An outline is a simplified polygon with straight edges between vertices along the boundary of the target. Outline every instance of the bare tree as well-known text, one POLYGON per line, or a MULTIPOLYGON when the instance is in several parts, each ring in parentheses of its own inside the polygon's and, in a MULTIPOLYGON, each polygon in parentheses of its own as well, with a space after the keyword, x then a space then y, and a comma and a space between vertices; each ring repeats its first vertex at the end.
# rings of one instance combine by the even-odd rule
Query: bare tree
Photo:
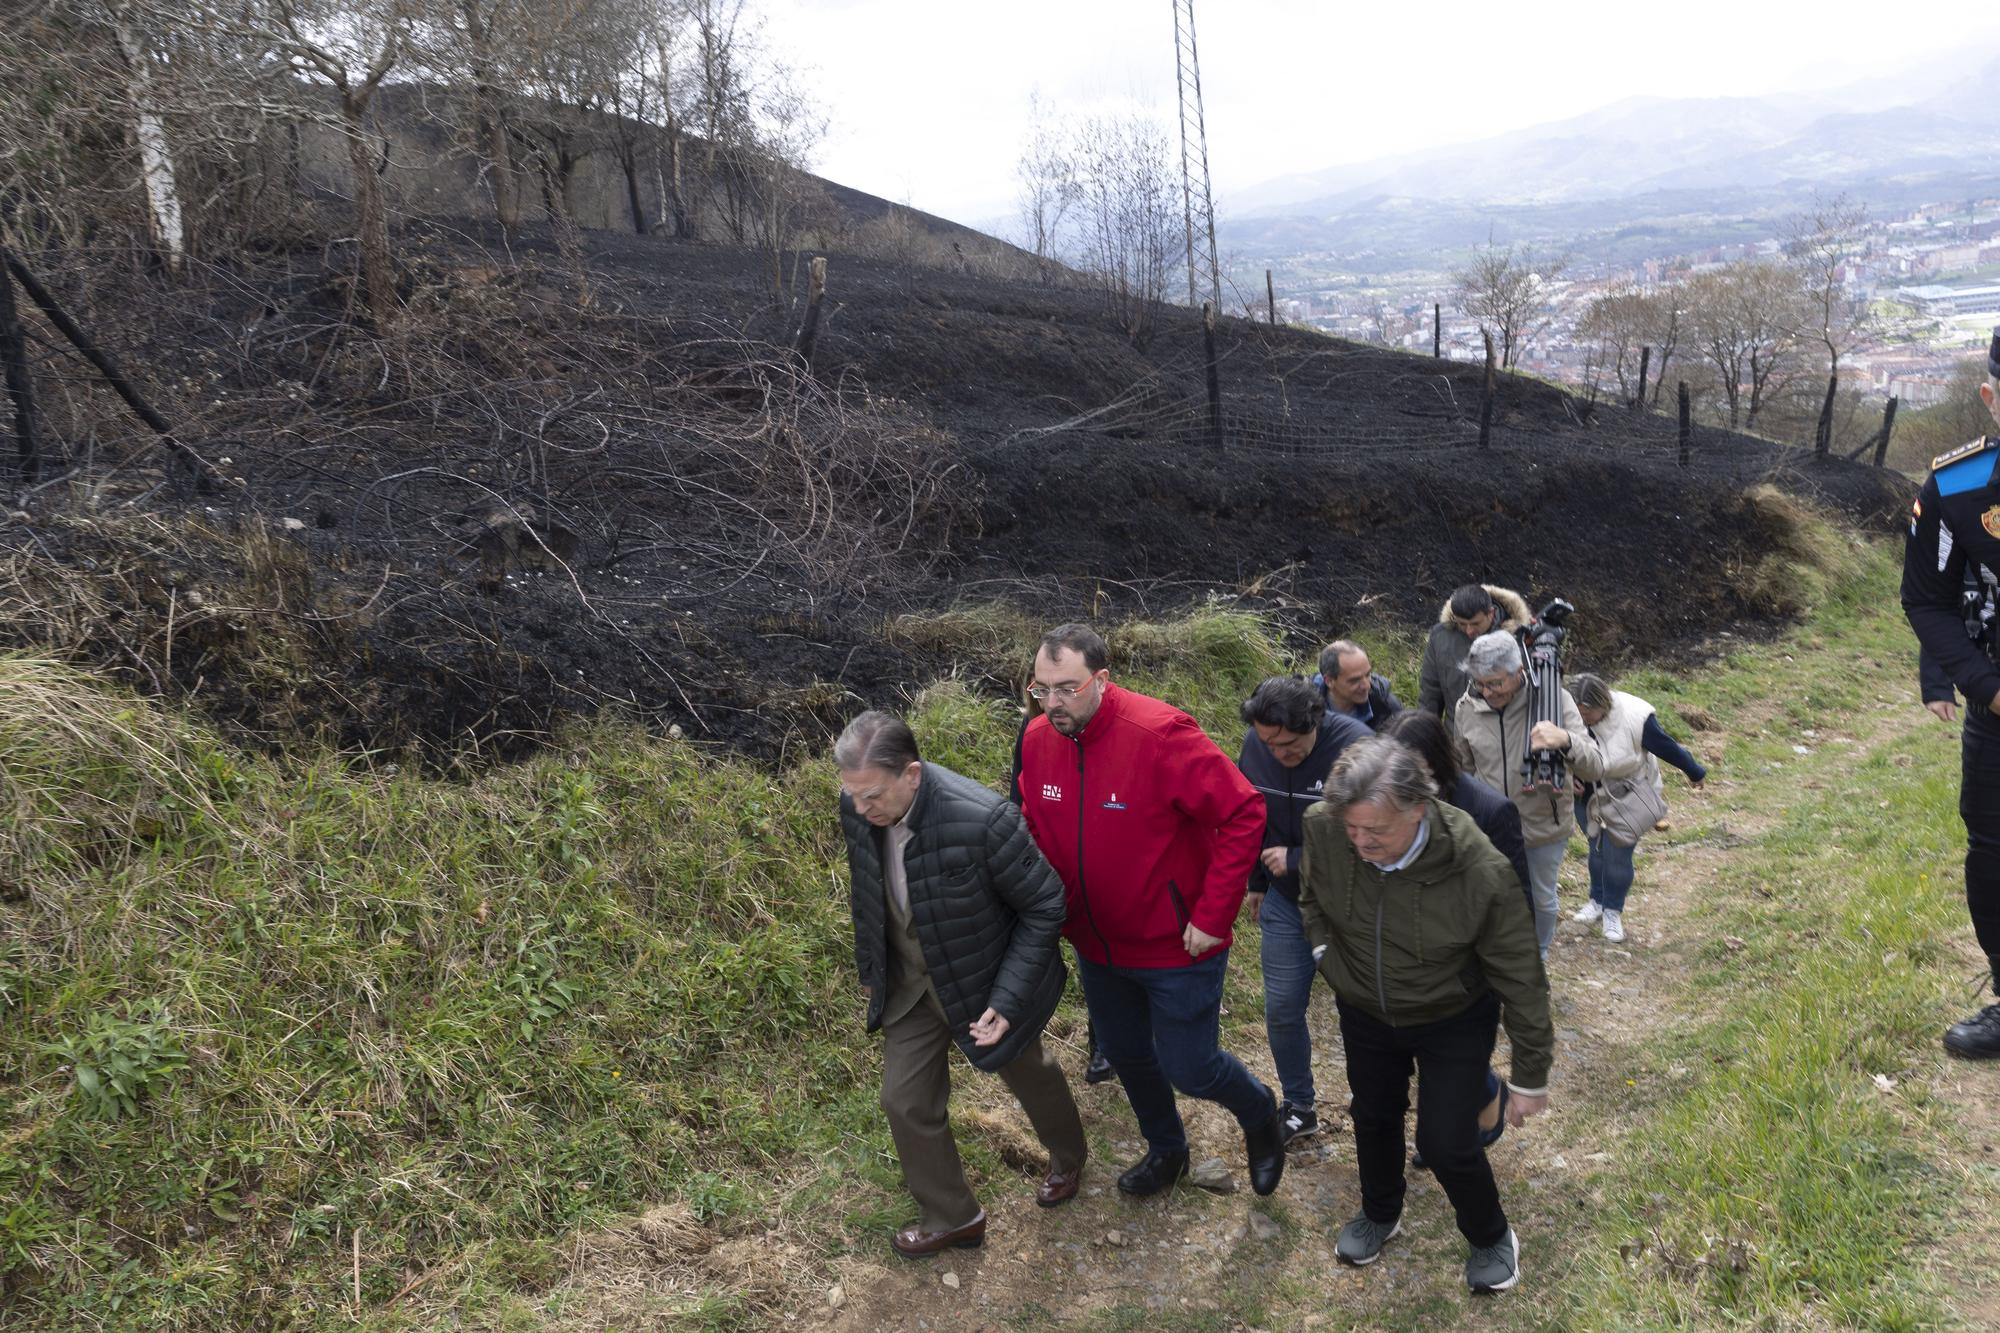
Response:
POLYGON ((794 73, 787 67, 776 65, 768 76, 757 104, 756 147, 760 168, 758 183, 757 237, 769 260, 774 298, 782 299, 785 290, 784 251, 792 245, 807 206, 821 191, 807 170, 811 155, 826 132, 826 117, 803 90, 794 73))
POLYGON ((176 269, 210 231, 222 245, 254 216, 258 201, 285 184, 260 155, 275 127, 304 113, 236 8, 198 0, 35 0, 14 7, 0 28, 0 201, 0 233, 30 248, 51 241, 71 246, 118 232, 142 233, 166 267, 176 269))
POLYGON ((1635 382, 1640 366, 1641 348, 1649 345, 1646 340, 1651 311, 1644 293, 1627 288, 1592 299, 1578 323, 1578 336, 1591 348, 1592 386, 1594 392, 1597 378, 1607 371, 1616 379, 1620 397, 1628 401, 1645 396, 1646 384, 1635 382))
POLYGON ((1164 297, 1179 223, 1177 162, 1164 129, 1144 115, 1095 117, 1083 125, 1076 143, 1083 265, 1104 293, 1107 306, 1136 345, 1147 343, 1164 297))
POLYGON ((1513 367, 1526 342, 1546 329, 1551 317, 1549 287, 1567 267, 1567 255, 1536 257, 1528 251, 1511 246, 1501 249, 1489 245, 1477 253, 1469 266, 1453 275, 1461 306, 1497 341, 1502 369, 1513 367))
POLYGON ((1745 261, 1699 275, 1687 284, 1688 315, 1695 345, 1712 366, 1728 410, 1728 425, 1754 430, 1759 413, 1795 370, 1802 305, 1796 272, 1786 264, 1745 261))
POLYGON ((678 0, 663 0, 654 6, 645 28, 649 60, 640 68, 641 83, 651 82, 654 92, 654 104, 661 119, 662 131, 656 141, 658 157, 656 171, 661 219, 676 240, 692 240, 694 231, 683 182, 684 137, 680 103, 686 72, 683 67, 688 43, 686 9, 678 0))
POLYGON ((1867 218, 1866 208, 1841 194, 1829 202, 1816 199, 1812 208, 1786 224, 1787 251, 1798 272, 1803 337, 1816 342, 1826 355, 1828 384, 1815 429, 1815 452, 1827 454, 1832 444, 1833 417, 1841 358, 1864 337, 1870 319, 1867 304, 1850 291, 1847 268, 1859 252, 1867 218))
POLYGON ((1657 409, 1666 378, 1669 363, 1687 337, 1687 289, 1680 280, 1663 282, 1644 294, 1640 332, 1645 344, 1653 347, 1655 371, 1650 405, 1657 409))
POLYGON ((411 0, 269 0, 271 21, 268 36, 284 60, 297 74, 325 81, 337 94, 342 127, 347 141, 356 205, 362 282, 368 315, 378 332, 390 333, 396 325, 397 305, 385 199, 367 134, 368 109, 379 87, 404 54, 412 20, 411 0))
POLYGON ((1081 195, 1074 150, 1062 126, 1051 120, 1038 93, 1031 96, 1029 137, 1017 166, 1021 219, 1044 284, 1050 279, 1064 222, 1081 195))
POLYGON ((426 0, 414 35, 424 64, 433 74, 448 83, 470 87, 473 151, 482 159, 492 190, 496 219, 509 237, 517 231, 521 218, 518 174, 512 149, 510 94, 518 81, 516 66, 531 35, 532 0, 426 0))
POLYGON ((171 269, 178 271, 186 255, 186 242, 179 178, 164 120, 154 72, 156 55, 147 33, 131 6, 108 0, 104 6, 127 71, 131 110, 152 239, 171 269))
POLYGON ((743 206, 746 161, 753 135, 752 92, 747 72, 756 31, 744 23, 744 0, 687 0, 687 19, 693 34, 694 78, 690 91, 694 122, 701 127, 704 155, 702 182, 706 200, 712 205, 720 189, 724 219, 734 241, 743 242, 748 226, 743 206))

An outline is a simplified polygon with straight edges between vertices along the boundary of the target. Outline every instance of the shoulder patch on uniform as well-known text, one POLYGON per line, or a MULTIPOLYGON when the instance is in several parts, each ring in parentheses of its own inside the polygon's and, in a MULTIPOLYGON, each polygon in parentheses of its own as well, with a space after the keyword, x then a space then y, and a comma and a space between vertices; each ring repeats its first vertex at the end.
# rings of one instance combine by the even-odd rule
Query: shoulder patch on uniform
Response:
POLYGON ((1931 471, 1936 472, 1956 462, 1982 453, 2000 444, 1999 438, 1983 436, 1978 439, 1936 456, 1931 465, 1931 471))
POLYGON ((1941 497, 1965 493, 1985 486, 1993 476, 1994 460, 1988 456, 1991 450, 2000 446, 2000 438, 1986 437, 1940 456, 1933 464, 1933 477, 1941 497))

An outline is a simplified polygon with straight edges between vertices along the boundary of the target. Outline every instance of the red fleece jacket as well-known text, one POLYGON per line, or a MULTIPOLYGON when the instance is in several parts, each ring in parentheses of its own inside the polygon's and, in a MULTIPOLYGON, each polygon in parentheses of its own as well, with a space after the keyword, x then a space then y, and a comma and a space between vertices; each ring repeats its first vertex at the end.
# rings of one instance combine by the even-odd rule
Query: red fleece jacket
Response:
POLYGON ((1084 959, 1124 967, 1173 967, 1193 964, 1181 940, 1189 921, 1226 946, 1265 832, 1265 804, 1248 780, 1188 715, 1159 700, 1107 685, 1099 708, 1075 739, 1057 733, 1045 715, 1031 721, 1022 740, 1021 809, 1033 837, 1067 888, 1066 936, 1084 959))

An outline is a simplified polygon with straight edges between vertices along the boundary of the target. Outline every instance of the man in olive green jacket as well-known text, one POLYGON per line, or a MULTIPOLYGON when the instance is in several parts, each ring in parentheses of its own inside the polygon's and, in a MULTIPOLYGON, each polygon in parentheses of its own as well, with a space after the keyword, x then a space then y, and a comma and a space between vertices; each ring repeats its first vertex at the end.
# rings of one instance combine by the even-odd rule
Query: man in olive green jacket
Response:
POLYGON ((1336 1252, 1349 1263, 1369 1264, 1399 1228, 1405 1190, 1403 1136, 1412 1067, 1420 1075, 1416 1144, 1455 1209, 1457 1224, 1472 1248, 1465 1275, 1475 1291, 1505 1290, 1519 1278, 1518 1242, 1499 1200, 1477 1124, 1502 1012, 1514 1051, 1511 1077, 1502 1090, 1500 1111, 1513 1126, 1545 1108, 1554 1041, 1548 986, 1530 914, 1510 865, 1465 813, 1439 801, 1431 774, 1415 750, 1377 736, 1350 746, 1326 782, 1326 798, 1305 814, 1300 874, 1302 918, 1320 970, 1335 990, 1349 1081, 1363 1211, 1342 1230, 1336 1252))

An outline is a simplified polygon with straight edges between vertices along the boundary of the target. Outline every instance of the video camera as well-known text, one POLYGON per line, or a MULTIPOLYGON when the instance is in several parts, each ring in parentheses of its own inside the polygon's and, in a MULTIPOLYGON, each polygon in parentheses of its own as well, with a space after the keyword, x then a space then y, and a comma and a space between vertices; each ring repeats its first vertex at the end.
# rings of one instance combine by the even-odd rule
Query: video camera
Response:
MULTIPOLYGON (((1562 704, 1563 694, 1560 647, 1568 632, 1567 621, 1576 608, 1565 600, 1557 597, 1546 604, 1535 621, 1519 632, 1524 652, 1528 701, 1527 731, 1531 732, 1537 722, 1547 721, 1563 727, 1562 704)), ((1568 794, 1568 773, 1563 752, 1550 750, 1531 750, 1524 754, 1520 768, 1524 788, 1545 787, 1562 797, 1568 794)))

